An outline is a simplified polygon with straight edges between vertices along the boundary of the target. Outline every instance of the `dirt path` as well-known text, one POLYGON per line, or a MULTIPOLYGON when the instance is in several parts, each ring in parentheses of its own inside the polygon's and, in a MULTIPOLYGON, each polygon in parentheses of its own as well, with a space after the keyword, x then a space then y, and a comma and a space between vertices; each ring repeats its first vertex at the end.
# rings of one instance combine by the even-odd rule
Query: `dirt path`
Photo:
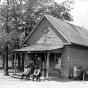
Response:
POLYGON ((3 74, 3 70, 0 70, 0 88, 88 88, 88 82, 84 82, 84 84, 81 80, 80 82, 78 81, 66 81, 68 82, 64 81, 63 82, 59 81, 55 81, 53 80, 51 81, 46 81, 48 80, 39 82, 33 81, 35 82, 31 81, 24 80, 22 81, 21 79, 13 78, 10 76, 4 76, 3 74))

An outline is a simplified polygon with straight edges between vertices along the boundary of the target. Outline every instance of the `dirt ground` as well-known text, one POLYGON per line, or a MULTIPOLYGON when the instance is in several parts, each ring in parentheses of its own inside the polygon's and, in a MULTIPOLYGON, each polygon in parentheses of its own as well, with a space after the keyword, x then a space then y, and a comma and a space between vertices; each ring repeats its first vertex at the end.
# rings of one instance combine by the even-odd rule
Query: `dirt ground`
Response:
POLYGON ((4 71, 2 70, 0 70, 0 88, 88 88, 88 81, 82 82, 84 81, 73 81, 65 79, 58 78, 58 80, 49 80, 51 81, 45 80, 41 80, 41 82, 32 81, 31 79, 31 81, 27 80, 23 80, 16 78, 11 77, 11 75, 7 76, 4 76, 4 71))

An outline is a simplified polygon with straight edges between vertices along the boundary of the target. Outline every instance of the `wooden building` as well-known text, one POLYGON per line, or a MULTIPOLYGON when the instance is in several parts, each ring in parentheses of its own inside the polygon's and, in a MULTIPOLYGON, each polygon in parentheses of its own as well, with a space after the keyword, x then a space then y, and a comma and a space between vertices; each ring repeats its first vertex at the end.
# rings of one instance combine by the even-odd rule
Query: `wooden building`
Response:
POLYGON ((28 46, 14 51, 17 53, 25 53, 25 57, 24 60, 25 64, 28 64, 30 61, 32 57, 36 65, 38 65, 41 70, 43 69, 43 63, 45 60, 45 66, 46 68, 44 72, 44 76, 50 77, 48 76, 53 76, 60 77, 58 76, 68 77, 74 75, 75 73, 74 71, 76 67, 84 70, 88 70, 88 31, 85 29, 81 27, 76 26, 67 22, 61 20, 50 15, 46 14, 40 19, 40 20, 33 30, 28 36, 24 42, 24 43, 28 46))

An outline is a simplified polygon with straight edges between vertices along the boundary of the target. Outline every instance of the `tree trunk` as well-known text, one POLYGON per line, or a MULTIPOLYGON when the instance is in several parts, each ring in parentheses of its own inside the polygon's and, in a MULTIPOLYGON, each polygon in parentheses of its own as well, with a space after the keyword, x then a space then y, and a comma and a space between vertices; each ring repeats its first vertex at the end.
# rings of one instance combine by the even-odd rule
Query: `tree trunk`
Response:
POLYGON ((2 63, 2 68, 4 68, 5 64, 5 55, 2 55, 2 59, 3 65, 2 63))
POLYGON ((12 56, 12 67, 14 67, 14 53, 12 56))
POLYGON ((6 76, 10 75, 8 73, 8 45, 6 45, 5 52, 5 69, 4 67, 5 76, 6 76))

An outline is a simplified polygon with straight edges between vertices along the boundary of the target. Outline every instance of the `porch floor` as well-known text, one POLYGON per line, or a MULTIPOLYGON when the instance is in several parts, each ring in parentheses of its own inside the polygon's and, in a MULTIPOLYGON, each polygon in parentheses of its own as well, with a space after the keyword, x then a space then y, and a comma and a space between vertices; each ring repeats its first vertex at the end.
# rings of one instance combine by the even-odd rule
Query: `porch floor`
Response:
MULTIPOLYGON (((64 82, 73 81, 73 80, 63 77, 57 77, 49 76, 48 78, 46 77, 40 77, 40 80, 43 81, 55 81, 64 82)), ((22 73, 24 72, 20 72, 15 74, 14 73, 10 73, 10 76, 14 78, 21 79, 22 73)), ((31 77, 30 75, 30 82, 32 78, 31 77)), ((24 79, 25 80, 26 80, 25 76, 24 79)))

